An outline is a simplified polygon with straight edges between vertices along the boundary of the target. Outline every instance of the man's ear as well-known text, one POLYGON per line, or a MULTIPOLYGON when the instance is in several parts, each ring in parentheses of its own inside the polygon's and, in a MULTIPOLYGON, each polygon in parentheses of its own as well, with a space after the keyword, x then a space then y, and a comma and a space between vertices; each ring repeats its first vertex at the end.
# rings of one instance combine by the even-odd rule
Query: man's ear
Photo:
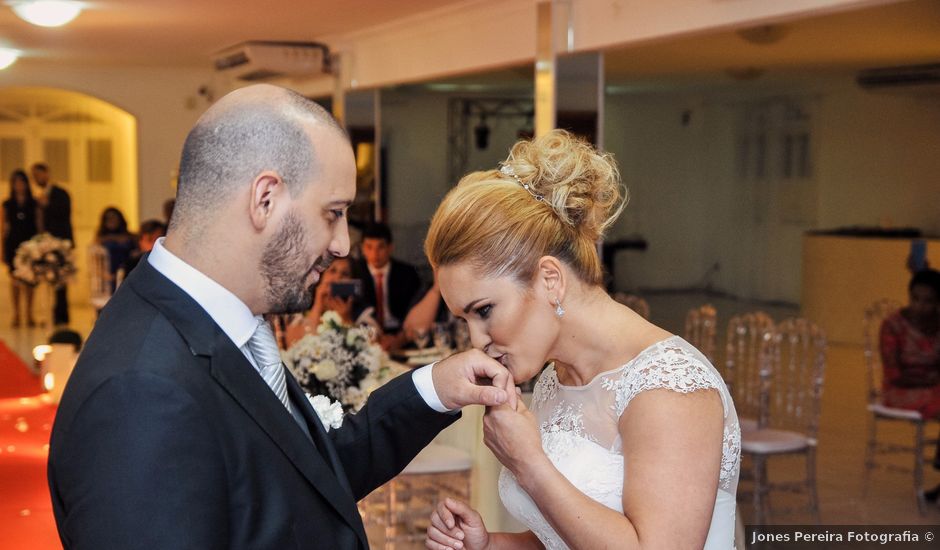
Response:
POLYGON ((538 261, 537 279, 536 283, 543 287, 547 295, 553 306, 555 305, 555 300, 564 301, 566 286, 566 275, 559 260, 553 256, 544 256, 538 261))
POLYGON ((285 186, 277 172, 266 171, 261 173, 252 181, 249 198, 249 214, 252 224, 256 230, 261 231, 266 227, 276 207, 288 197, 285 186))

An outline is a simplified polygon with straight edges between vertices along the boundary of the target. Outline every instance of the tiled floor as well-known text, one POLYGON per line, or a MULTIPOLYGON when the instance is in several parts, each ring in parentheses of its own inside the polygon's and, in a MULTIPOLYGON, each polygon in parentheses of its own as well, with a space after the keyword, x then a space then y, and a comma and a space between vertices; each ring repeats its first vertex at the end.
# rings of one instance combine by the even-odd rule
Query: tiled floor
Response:
MULTIPOLYGON (((867 415, 865 408, 866 383, 862 351, 859 347, 837 345, 829 348, 823 402, 818 455, 818 481, 822 523, 830 524, 940 524, 940 507, 931 507, 925 517, 919 514, 913 497, 911 476, 898 473, 876 472, 872 478, 866 495, 864 488, 863 463, 867 415)), ((719 342, 723 341, 722 327, 731 315, 761 308, 777 320, 799 313, 794 306, 762 304, 694 293, 649 294, 652 320, 671 331, 681 333, 685 312, 690 308, 709 302, 717 308, 719 319, 719 342)), ((49 331, 44 329, 11 329, 10 322, 9 296, 5 274, 0 276, 0 313, 0 338, 28 361, 33 346, 43 342, 49 331)), ((808 523, 812 520, 806 513, 805 501, 794 495, 774 495, 772 523, 808 523)), ((770 475, 773 480, 794 478, 803 472, 803 459, 781 458, 770 462, 770 475)), ((72 306, 73 327, 86 337, 95 317, 90 308, 72 306)), ((928 488, 940 483, 940 475, 928 467, 927 476, 928 488)), ((898 430, 892 437, 899 442, 909 441, 912 437, 910 430, 898 430)), ((746 523, 753 517, 748 503, 742 501, 741 508, 746 523)), ((938 429, 935 424, 927 435, 935 437, 938 429)))

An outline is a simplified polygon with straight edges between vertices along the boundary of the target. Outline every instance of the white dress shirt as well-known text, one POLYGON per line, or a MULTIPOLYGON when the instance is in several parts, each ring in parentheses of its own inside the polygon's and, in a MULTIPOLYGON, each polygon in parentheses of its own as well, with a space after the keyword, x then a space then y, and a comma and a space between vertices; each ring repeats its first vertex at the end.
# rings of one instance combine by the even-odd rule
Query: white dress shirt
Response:
MULTIPOLYGON (((160 237, 156 242, 148 258, 150 264, 199 304, 230 339, 241 351, 258 372, 254 358, 246 344, 263 318, 259 315, 254 315, 247 306, 234 294, 166 249, 163 245, 164 238, 160 237)), ((420 395, 431 408, 439 412, 450 412, 442 403, 434 387, 432 377, 433 364, 415 370, 412 378, 420 395)))

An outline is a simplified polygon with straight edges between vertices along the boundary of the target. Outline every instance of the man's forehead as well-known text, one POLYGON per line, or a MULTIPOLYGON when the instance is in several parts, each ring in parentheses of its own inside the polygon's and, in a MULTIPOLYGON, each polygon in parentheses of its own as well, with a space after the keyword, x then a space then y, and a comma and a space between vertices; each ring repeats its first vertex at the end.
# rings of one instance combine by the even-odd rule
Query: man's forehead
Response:
POLYGON ((351 186, 354 193, 355 187, 355 178, 356 170, 355 161, 351 148, 342 136, 335 135, 335 131, 331 131, 332 135, 312 134, 311 138, 315 161, 314 176, 317 180, 326 175, 327 182, 332 187, 340 187, 351 186))

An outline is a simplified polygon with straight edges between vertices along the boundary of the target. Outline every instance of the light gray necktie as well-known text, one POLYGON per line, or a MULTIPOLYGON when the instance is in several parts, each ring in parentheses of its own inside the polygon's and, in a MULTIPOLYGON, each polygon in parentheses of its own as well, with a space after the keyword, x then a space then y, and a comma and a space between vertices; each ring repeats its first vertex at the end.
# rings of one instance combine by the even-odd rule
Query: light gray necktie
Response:
POLYGON ((286 379, 279 351, 272 329, 267 322, 262 320, 247 343, 250 351, 255 359, 261 376, 289 412, 291 410, 287 390, 286 379))

